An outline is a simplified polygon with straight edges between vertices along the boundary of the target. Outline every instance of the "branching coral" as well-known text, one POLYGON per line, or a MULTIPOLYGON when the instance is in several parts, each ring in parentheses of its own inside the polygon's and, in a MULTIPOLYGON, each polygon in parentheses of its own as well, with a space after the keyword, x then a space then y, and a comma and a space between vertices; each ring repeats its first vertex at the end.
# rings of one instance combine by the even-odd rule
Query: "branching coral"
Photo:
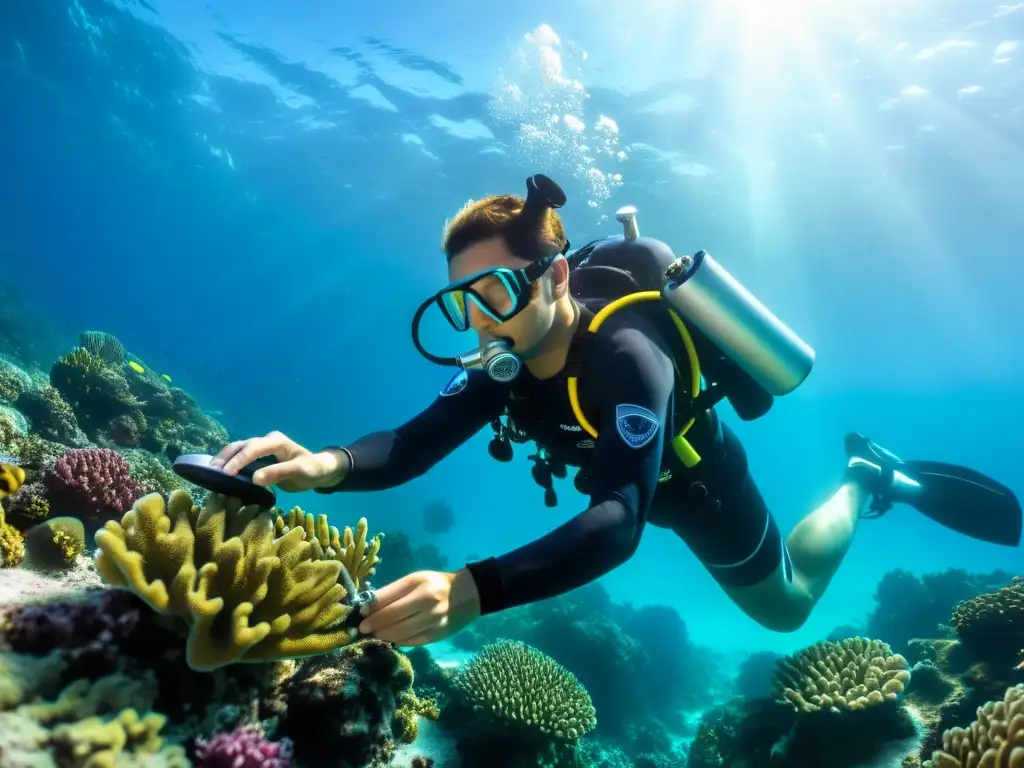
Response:
POLYGON ((893 653, 887 644, 880 641, 861 638, 849 638, 840 643, 824 642, 815 644, 778 662, 773 679, 773 692, 778 700, 789 703, 800 712, 860 710, 888 701, 896 701, 910 678, 905 657, 893 653))
POLYGON ((110 449, 73 449, 63 455, 44 479, 47 486, 70 510, 84 517, 100 519, 125 513, 130 507, 134 499, 141 495, 138 484, 132 479, 129 464, 120 454, 110 449))
POLYGON ((318 546, 306 539, 304 528, 295 528, 276 538, 272 516, 256 506, 242 506, 237 500, 211 495, 201 510, 194 507, 189 493, 174 490, 165 506, 163 498, 156 493, 140 498, 119 523, 111 521, 95 535, 99 550, 96 560, 97 570, 108 583, 134 591, 157 612, 183 617, 189 627, 186 658, 193 670, 208 670, 239 662, 258 662, 318 655, 341 647, 353 641, 357 631, 344 625, 351 608, 342 601, 346 591, 340 582, 341 561, 317 557, 318 546))
POLYGON ((229 732, 217 734, 208 740, 198 739, 195 746, 195 765, 199 768, 287 768, 291 765, 292 743, 287 739, 277 742, 267 740, 262 731, 255 726, 246 725, 229 732))
POLYGON ((576 741, 596 726, 596 714, 588 693, 571 673, 549 657, 521 642, 500 641, 483 648, 453 680, 455 688, 474 706, 489 710, 500 719, 521 724, 557 739, 576 741))
POLYGON ((277 535, 283 535, 295 528, 303 528, 306 540, 313 544, 317 559, 337 559, 351 576, 356 586, 361 587, 376 571, 375 567, 379 561, 378 554, 383 533, 367 541, 368 528, 366 518, 359 519, 354 533, 348 526, 342 533, 337 527, 329 525, 326 514, 315 516, 305 513, 300 507, 295 507, 285 514, 276 509, 275 528, 277 535))
POLYGON ((967 728, 952 728, 943 733, 943 750, 933 754, 931 760, 924 763, 925 768, 1021 768, 1024 764, 1024 684, 1007 689, 1003 701, 988 702, 977 710, 977 719, 967 728))

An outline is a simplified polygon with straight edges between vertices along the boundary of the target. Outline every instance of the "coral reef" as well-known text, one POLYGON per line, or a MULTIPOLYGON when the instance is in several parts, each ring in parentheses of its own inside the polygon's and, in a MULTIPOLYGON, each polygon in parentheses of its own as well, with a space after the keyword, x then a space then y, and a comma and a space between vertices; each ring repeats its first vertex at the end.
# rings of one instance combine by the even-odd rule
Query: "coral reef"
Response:
POLYGON ((596 713, 589 695, 573 675, 552 659, 521 642, 501 641, 484 648, 455 679, 455 687, 473 706, 487 709, 499 718, 513 721, 559 739, 576 741, 596 726, 596 713))
POLYGON ((85 529, 81 521, 72 517, 58 517, 50 519, 31 528, 25 535, 25 545, 28 561, 34 568, 41 570, 64 570, 72 567, 85 550, 85 529))
POLYGON ((1002 700, 989 702, 977 709, 977 719, 966 728, 953 728, 946 731, 942 738, 942 750, 934 753, 929 761, 924 762, 925 768, 1007 768, 1018 768, 1024 764, 1024 685, 1018 685, 1007 690, 1002 700))
MULTIPOLYGON (((156 493, 139 499, 119 524, 111 520, 97 535, 97 569, 108 583, 134 591, 155 611, 184 618, 189 627, 187 661, 194 669, 209 670, 232 663, 275 660, 322 654, 352 642, 357 632, 344 622, 351 609, 342 600, 347 594, 341 581, 342 561, 326 557, 317 540, 306 539, 305 528, 295 527, 278 537, 269 511, 211 494, 201 510, 193 505, 190 495, 174 490, 167 503, 156 493)), ((358 573, 371 567, 380 541, 366 547, 365 524, 362 520, 360 537, 345 554, 358 565, 351 577, 359 584, 358 573)), ((345 542, 352 539, 351 530, 346 529, 345 542)))
POLYGON ((949 569, 938 573, 924 574, 919 577, 899 568, 885 574, 878 585, 874 596, 876 604, 862 632, 868 636, 884 638, 893 649, 905 653, 911 639, 943 636, 941 626, 948 624, 950 616, 957 604, 990 590, 1008 584, 1011 575, 1000 570, 985 574, 972 574, 960 569, 949 569))
POLYGON ((993 660, 1006 659, 1019 659, 1024 653, 1024 577, 1013 578, 1010 584, 997 590, 974 597, 959 604, 953 612, 951 623, 961 641, 975 651, 993 660))
POLYGON ((291 764, 292 742, 288 738, 278 742, 268 741, 261 729, 254 725, 244 725, 232 731, 216 734, 212 739, 197 739, 194 746, 195 754, 195 763, 198 768, 288 768, 291 764))
POLYGON ((414 732, 410 725, 421 713, 430 711, 411 693, 415 675, 409 661, 389 644, 371 638, 346 647, 334 653, 308 660, 282 687, 287 709, 281 722, 282 728, 296 742, 295 758, 311 768, 367 768, 387 765, 393 754, 396 743, 411 742, 414 732))
POLYGON ((58 504, 62 509, 73 510, 86 517, 100 520, 124 514, 142 491, 132 477, 130 468, 126 460, 117 451, 101 448, 97 449, 72 449, 63 454, 44 478, 44 483, 51 493, 51 505, 58 504))
POLYGON ((851 638, 839 643, 825 642, 816 644, 778 662, 773 681, 773 690, 779 700, 787 701, 801 712, 857 710, 897 700, 911 676, 907 669, 907 660, 899 654, 893 654, 886 643, 863 638, 851 638))
MULTIPOLYGON (((558 598, 486 616, 452 638, 453 645, 471 651, 502 639, 519 639, 549 656, 572 672, 589 693, 598 713, 597 733, 635 759, 655 753, 672 754, 673 736, 687 736, 693 731, 685 712, 714 704, 719 693, 727 693, 730 682, 713 650, 696 647, 689 638, 686 627, 676 610, 661 606, 635 607, 613 603, 604 588, 594 583, 558 598)), ((389 538, 388 558, 390 562, 392 542, 389 538)))

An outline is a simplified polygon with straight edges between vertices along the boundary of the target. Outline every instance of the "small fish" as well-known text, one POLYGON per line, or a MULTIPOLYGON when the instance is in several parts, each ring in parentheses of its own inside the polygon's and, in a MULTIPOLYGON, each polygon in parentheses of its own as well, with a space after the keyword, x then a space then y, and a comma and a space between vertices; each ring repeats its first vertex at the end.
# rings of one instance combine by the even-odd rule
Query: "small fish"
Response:
POLYGON ((23 485, 25 478, 25 471, 20 467, 14 463, 0 463, 0 499, 14 493, 23 485))
POLYGON ((141 374, 145 372, 144 367, 135 361, 129 361, 128 364, 131 369, 137 373, 141 374))
POLYGON ((170 383, 172 381, 171 377, 167 374, 161 374, 161 377, 170 383))

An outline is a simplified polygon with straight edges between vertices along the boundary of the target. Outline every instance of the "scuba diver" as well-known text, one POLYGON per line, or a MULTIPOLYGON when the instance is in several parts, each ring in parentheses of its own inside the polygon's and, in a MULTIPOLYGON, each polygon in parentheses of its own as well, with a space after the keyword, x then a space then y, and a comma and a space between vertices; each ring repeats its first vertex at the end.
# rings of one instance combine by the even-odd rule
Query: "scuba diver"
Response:
POLYGON ((861 518, 878 517, 900 502, 965 535, 1009 547, 1020 544, 1022 511, 1011 490, 974 470, 939 462, 905 461, 860 434, 847 434, 842 482, 832 496, 784 537, 756 486, 741 442, 715 411, 723 399, 747 422, 768 413, 774 398, 795 390, 811 372, 815 353, 704 251, 677 257, 663 241, 640 236, 634 208, 617 212, 624 234, 597 240, 572 253, 557 210, 567 202, 558 184, 539 173, 527 180, 528 196, 500 195, 469 202, 445 227, 442 246, 448 261, 449 283, 422 303, 413 320, 413 343, 428 360, 457 369, 432 403, 402 425, 313 453, 278 432, 229 444, 210 463, 228 476, 249 470, 256 486, 325 493, 384 490, 416 479, 489 424, 494 432, 488 452, 500 462, 512 459, 513 444, 535 442, 532 471, 549 507, 558 504, 553 481, 576 466, 575 487, 590 498, 587 508, 542 537, 511 552, 469 563, 455 573, 419 571, 376 589, 375 599, 361 607, 360 631, 405 647, 430 643, 456 633, 479 616, 560 595, 605 575, 635 554, 646 524, 672 530, 686 543, 733 602, 754 621, 776 632, 794 631, 806 621, 848 551, 861 518), (460 357, 444 358, 427 351, 419 337, 420 320, 430 308, 440 311, 456 331, 476 331, 479 346, 460 357), (252 462, 271 460, 252 472, 252 462))

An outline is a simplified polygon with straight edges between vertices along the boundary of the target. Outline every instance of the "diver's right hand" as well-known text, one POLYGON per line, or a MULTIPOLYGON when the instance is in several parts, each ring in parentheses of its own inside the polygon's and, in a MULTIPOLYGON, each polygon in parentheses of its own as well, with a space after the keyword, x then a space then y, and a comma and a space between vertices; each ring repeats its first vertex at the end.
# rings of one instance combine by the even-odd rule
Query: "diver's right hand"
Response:
POLYGON ((336 485, 343 477, 348 468, 347 456, 341 451, 327 451, 313 453, 278 431, 273 431, 264 436, 232 442, 223 448, 211 462, 211 466, 222 468, 228 475, 235 475, 243 468, 258 459, 272 456, 279 462, 256 470, 252 478, 254 483, 261 486, 275 485, 286 491, 295 492, 336 485))

